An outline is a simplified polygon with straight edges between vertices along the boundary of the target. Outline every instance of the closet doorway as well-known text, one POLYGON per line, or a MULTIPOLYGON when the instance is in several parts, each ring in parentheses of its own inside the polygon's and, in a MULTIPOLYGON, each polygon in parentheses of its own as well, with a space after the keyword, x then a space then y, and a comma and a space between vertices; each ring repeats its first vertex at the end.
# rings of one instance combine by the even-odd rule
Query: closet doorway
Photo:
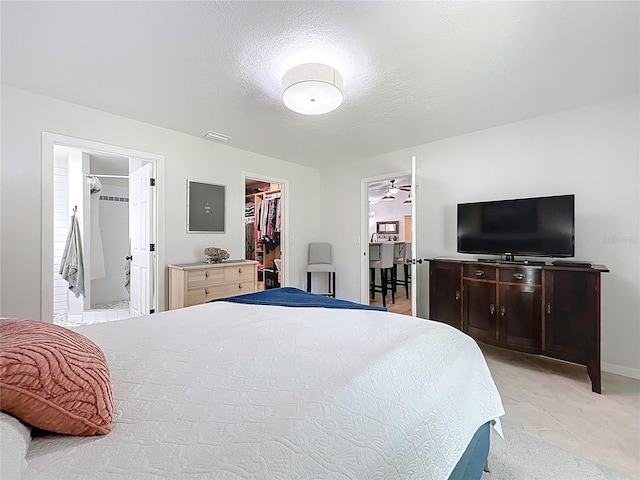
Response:
POLYGON ((248 174, 244 174, 244 245, 245 258, 249 260, 256 260, 258 264, 258 291, 280 287, 285 285, 285 272, 287 264, 285 259, 286 221, 285 181, 261 178, 248 174))

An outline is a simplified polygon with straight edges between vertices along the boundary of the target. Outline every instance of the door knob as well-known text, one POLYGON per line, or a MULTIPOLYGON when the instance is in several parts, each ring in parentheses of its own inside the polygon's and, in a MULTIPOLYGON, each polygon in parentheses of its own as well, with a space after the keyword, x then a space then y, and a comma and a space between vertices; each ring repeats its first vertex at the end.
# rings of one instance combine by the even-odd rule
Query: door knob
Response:
POLYGON ((125 257, 125 260, 132 260, 133 258, 133 256, 131 255, 129 255, 125 257))

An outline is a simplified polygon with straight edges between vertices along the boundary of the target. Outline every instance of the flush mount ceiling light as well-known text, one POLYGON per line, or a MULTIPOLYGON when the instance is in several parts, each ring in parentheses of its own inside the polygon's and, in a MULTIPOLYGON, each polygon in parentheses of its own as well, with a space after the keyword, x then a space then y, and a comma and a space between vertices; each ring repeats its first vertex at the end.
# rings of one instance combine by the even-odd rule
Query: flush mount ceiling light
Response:
POLYGON ((342 93, 343 81, 341 74, 332 67, 322 64, 311 63, 296 66, 287 71, 284 75, 282 81, 283 94, 282 99, 286 107, 295 112, 307 115, 321 115, 332 111, 340 106, 344 98, 342 93))

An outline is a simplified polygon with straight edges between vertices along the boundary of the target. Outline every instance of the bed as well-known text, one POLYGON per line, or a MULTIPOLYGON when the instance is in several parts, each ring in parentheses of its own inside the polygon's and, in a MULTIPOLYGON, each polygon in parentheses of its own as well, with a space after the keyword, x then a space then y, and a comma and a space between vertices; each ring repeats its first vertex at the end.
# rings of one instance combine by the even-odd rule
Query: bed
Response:
MULTIPOLYGON (((504 412, 499 395, 479 348, 471 338, 446 325, 417 318, 343 304, 341 309, 303 306, 259 305, 260 294, 252 294, 246 303, 220 301, 142 317, 80 327, 75 330, 95 342, 105 354, 110 373, 113 397, 113 425, 109 434, 98 436, 39 435, 27 440, 22 478, 90 478, 341 479, 480 479, 488 448, 489 422, 497 427, 504 412)), ((288 292, 308 299, 311 294, 293 289, 288 292)))

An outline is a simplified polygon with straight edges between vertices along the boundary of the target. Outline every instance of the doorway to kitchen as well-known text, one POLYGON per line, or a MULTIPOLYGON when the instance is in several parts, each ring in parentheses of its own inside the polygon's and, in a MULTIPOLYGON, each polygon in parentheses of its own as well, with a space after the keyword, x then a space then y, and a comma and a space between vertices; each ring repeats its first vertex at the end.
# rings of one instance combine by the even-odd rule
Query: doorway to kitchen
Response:
POLYGON ((412 241, 411 234, 412 214, 411 173, 403 172, 366 180, 367 209, 365 222, 367 230, 368 249, 364 257, 368 258, 367 262, 376 262, 383 258, 382 250, 387 249, 393 252, 393 265, 386 277, 386 288, 383 289, 381 268, 370 269, 366 263, 366 275, 363 271, 362 302, 380 306, 385 305, 390 312, 412 315, 411 269, 410 265, 412 241), (384 302, 382 290, 388 290, 384 302), (395 285, 395 292, 391 292, 395 285))

